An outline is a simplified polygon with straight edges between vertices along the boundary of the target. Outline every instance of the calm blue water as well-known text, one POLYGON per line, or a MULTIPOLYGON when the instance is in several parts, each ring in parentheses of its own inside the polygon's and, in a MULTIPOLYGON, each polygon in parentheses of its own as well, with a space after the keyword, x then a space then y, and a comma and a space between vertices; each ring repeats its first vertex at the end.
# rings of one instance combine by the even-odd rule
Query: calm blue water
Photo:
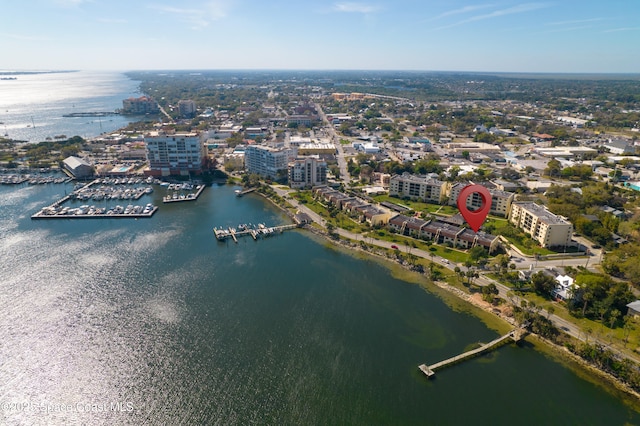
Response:
MULTIPOLYGON (((63 195, 70 185, 26 186, 0 188, 0 404, 27 403, 27 411, 0 410, 0 424, 67 424, 371 425, 478 424, 507 425, 609 425, 640 424, 640 416, 600 387, 582 379, 528 345, 505 347, 491 354, 439 372, 435 380, 427 381, 416 367, 423 362, 435 362, 459 352, 476 342, 492 340, 498 334, 466 312, 457 312, 419 286, 398 280, 379 264, 346 255, 298 230, 264 240, 241 239, 238 244, 216 242, 211 228, 248 223, 280 224, 288 221, 258 196, 234 197, 234 186, 208 187, 197 202, 163 205, 153 218, 142 220, 89 220, 31 221, 29 215, 63 195)), ((160 188, 137 203, 160 202, 164 191, 160 188)))
POLYGON ((16 140, 39 142, 62 135, 69 137, 80 136, 86 139, 124 127, 130 122, 136 120, 129 117, 116 115, 103 117, 62 117, 66 114, 80 112, 113 111, 122 107, 122 100, 134 96, 141 96, 138 92, 138 82, 131 80, 121 73, 111 72, 80 71, 74 72, 17 75, 17 80, 0 80, 0 134, 16 140))

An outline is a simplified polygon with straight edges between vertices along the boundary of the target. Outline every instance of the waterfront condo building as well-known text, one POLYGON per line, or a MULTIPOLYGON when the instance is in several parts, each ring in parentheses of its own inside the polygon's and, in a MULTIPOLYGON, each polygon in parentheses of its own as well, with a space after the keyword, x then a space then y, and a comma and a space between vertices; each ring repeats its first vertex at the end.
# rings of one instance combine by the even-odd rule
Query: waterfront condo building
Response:
POLYGON ((202 172, 202 168, 206 158, 206 154, 200 136, 196 133, 176 133, 172 134, 161 132, 152 132, 144 136, 144 141, 146 145, 146 153, 149 164, 149 170, 147 174, 154 176, 183 175, 188 175, 192 173, 198 174, 202 172))
POLYGON ((284 179, 287 175, 289 162, 295 158, 295 151, 291 149, 281 148, 273 148, 268 146, 250 145, 246 147, 244 156, 245 162, 245 171, 250 174, 255 174, 276 180, 284 179))
MULTIPOLYGON (((510 192, 488 188, 488 189, 492 197, 491 209, 490 207, 489 213, 497 216, 508 217, 515 194, 510 192)), ((448 205, 456 206, 459 195, 463 188, 471 183, 455 183, 450 189, 448 205)), ((467 197, 466 204, 467 208, 474 210, 481 208, 482 204, 482 199, 479 193, 474 192, 467 197)))
POLYGON ((509 217, 509 222, 513 224, 527 233, 543 247, 563 247, 570 246, 573 229, 572 224, 562 217, 552 213, 542 206, 529 202, 522 203, 513 203, 509 217))
POLYGON ((449 184, 445 182, 426 176, 412 175, 406 172, 401 175, 395 175, 390 178, 389 187, 389 195, 402 198, 407 197, 413 200, 417 200, 434 203, 441 203, 445 196, 449 184))
POLYGON ((319 156, 311 156, 298 158, 288 164, 288 172, 289 186, 294 189, 307 188, 322 185, 326 185, 327 181, 327 165, 326 161, 320 160, 319 156))
POLYGON ((143 96, 138 98, 130 98, 123 100, 123 112, 129 114, 140 114, 155 113, 159 112, 159 108, 157 102, 150 97, 143 96))

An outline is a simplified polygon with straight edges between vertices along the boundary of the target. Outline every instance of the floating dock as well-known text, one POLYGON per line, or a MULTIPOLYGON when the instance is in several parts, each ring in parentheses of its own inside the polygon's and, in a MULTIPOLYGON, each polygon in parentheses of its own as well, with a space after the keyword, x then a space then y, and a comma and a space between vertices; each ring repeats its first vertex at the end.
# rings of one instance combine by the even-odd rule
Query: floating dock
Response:
POLYGON ((85 212, 77 211, 80 209, 73 209, 63 210, 59 208, 50 207, 46 207, 30 217, 34 220, 43 219, 81 219, 104 218, 149 218, 153 216, 158 209, 158 207, 154 206, 147 208, 140 208, 139 211, 132 211, 127 213, 123 212, 114 212, 113 210, 97 209, 93 212, 89 211, 85 212))
POLYGON ((193 193, 177 195, 175 192, 173 197, 168 195, 163 198, 163 203, 183 202, 188 201, 193 201, 197 200, 200 195, 203 191, 206 185, 199 185, 196 187, 197 191, 193 193))
POLYGON ((255 240, 262 237, 267 237, 281 233, 287 230, 299 227, 299 225, 295 224, 267 227, 261 224, 256 227, 239 226, 240 230, 233 228, 213 228, 214 234, 217 240, 224 241, 230 238, 232 239, 237 243, 239 237, 250 236, 255 240))
POLYGON ((429 379, 434 376, 436 370, 463 361, 498 347, 509 339, 511 339, 516 342, 521 339, 525 331, 521 328, 516 328, 508 333, 492 341, 477 348, 439 362, 431 365, 423 364, 418 367, 429 379))

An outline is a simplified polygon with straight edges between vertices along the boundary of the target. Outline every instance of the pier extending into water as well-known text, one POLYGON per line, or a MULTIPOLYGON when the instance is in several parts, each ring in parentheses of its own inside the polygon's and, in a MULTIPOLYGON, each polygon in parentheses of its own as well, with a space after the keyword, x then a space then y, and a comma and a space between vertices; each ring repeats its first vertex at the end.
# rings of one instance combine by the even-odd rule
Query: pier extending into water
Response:
POLYGON ((214 234, 217 240, 224 241, 230 238, 232 239, 237 243, 239 237, 250 236, 255 240, 259 238, 266 237, 281 233, 287 230, 299 227, 299 225, 295 224, 267 227, 261 224, 256 227, 252 226, 242 225, 238 227, 239 231, 235 228, 213 228, 214 234))
POLYGON ((257 188, 248 188, 250 189, 242 190, 236 190, 235 192, 237 197, 241 197, 246 194, 256 191, 257 188))
POLYGON ((172 197, 168 195, 163 198, 163 203, 183 202, 188 201, 196 201, 203 191, 204 191, 205 185, 199 185, 195 188, 198 190, 194 193, 192 192, 188 194, 184 195, 184 194, 179 195, 175 191, 172 197))
POLYGON ((525 328, 519 327, 512 330, 508 333, 494 340, 475 349, 468 351, 456 356, 452 357, 431 365, 423 364, 418 367, 428 378, 430 378, 435 375, 435 371, 453 364, 460 362, 478 355, 496 348, 510 339, 517 343, 521 339, 525 332, 525 328))

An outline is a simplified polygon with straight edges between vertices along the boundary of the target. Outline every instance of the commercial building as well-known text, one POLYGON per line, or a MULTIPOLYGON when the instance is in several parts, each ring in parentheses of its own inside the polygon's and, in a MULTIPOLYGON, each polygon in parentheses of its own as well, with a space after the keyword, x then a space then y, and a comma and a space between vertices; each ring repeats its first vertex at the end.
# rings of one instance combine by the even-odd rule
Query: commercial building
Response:
POLYGON ((170 134, 162 132, 152 132, 144 136, 146 148, 147 159, 149 163, 149 169, 146 173, 153 176, 188 175, 192 172, 198 174, 202 172, 202 168, 206 157, 205 149, 200 137, 197 133, 178 133, 170 134))
POLYGON ((249 145, 245 150, 245 171, 248 173, 254 173, 263 177, 274 179, 280 179, 286 177, 288 172, 288 165, 295 157, 295 153, 293 149, 279 148, 273 148, 268 146, 254 145, 249 145))
POLYGON ((150 97, 143 96, 138 98, 130 98, 123 100, 123 113, 132 114, 140 114, 155 113, 159 112, 159 108, 157 102, 150 97))
POLYGON ((289 186, 294 189, 305 188, 309 188, 320 185, 326 185, 327 181, 327 165, 326 161, 321 160, 317 157, 305 157, 303 158, 297 158, 288 164, 288 178, 289 186))
POLYGON ((94 171, 93 167, 88 163, 82 159, 74 156, 70 156, 63 160, 63 166, 65 170, 71 174, 75 178, 82 178, 89 177, 93 175, 94 171))
POLYGON ((547 157, 551 157, 556 158, 560 157, 565 158, 573 158, 577 159, 582 158, 586 155, 597 155, 597 150, 592 148, 586 147, 576 146, 578 147, 562 146, 564 147, 540 147, 534 148, 534 152, 539 155, 547 157))
POLYGON ((509 217, 509 222, 513 224, 527 233, 543 247, 558 247, 570 245, 573 231, 572 224, 563 218, 552 213, 542 206, 529 202, 523 203, 513 203, 509 217))
POLYGON ((414 200, 436 203, 441 203, 446 195, 449 184, 428 176, 412 175, 406 172, 401 175, 395 175, 390 178, 389 187, 389 195, 402 198, 407 197, 414 200))
POLYGON ((331 143, 301 143, 298 148, 298 155, 314 155, 320 154, 331 155, 335 155, 336 151, 335 145, 331 143))

